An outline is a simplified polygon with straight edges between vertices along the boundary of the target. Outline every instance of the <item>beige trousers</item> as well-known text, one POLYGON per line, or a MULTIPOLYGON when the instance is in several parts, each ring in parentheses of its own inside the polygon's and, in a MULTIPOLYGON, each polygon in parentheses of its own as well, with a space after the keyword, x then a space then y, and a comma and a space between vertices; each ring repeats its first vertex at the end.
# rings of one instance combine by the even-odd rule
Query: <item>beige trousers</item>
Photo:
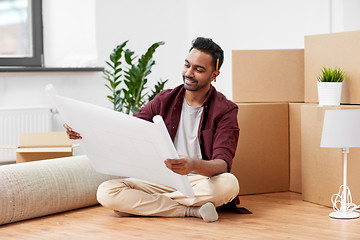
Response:
POLYGON ((209 178, 201 175, 192 175, 188 177, 195 193, 195 197, 187 197, 175 189, 167 186, 133 178, 115 179, 102 183, 99 187, 97 193, 97 199, 104 207, 122 212, 136 215, 149 216, 178 217, 184 217, 187 206, 201 206, 207 202, 211 202, 217 207, 227 203, 234 199, 239 194, 239 185, 235 176, 229 173, 224 173, 209 178))

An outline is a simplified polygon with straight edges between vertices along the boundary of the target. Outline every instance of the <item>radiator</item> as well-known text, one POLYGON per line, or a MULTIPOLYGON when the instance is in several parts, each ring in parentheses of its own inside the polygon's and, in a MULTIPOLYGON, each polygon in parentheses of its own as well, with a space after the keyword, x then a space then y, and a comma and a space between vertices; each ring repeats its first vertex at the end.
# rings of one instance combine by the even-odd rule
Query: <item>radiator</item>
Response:
POLYGON ((12 161, 16 159, 16 149, 2 148, 5 146, 18 146, 19 142, 20 134, 30 132, 46 132, 51 131, 52 127, 52 113, 50 107, 26 107, 22 108, 0 108, 0 162, 8 161, 12 161))

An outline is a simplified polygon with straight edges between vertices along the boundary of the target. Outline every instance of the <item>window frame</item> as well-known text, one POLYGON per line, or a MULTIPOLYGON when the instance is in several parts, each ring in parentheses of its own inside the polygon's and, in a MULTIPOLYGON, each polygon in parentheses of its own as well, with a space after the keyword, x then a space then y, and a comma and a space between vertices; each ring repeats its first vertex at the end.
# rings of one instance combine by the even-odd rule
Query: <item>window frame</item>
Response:
POLYGON ((31 21, 32 31, 32 45, 33 57, 0 57, 0 66, 11 66, 34 67, 43 67, 43 35, 42 12, 42 0, 31 0, 31 17, 32 23, 31 21))

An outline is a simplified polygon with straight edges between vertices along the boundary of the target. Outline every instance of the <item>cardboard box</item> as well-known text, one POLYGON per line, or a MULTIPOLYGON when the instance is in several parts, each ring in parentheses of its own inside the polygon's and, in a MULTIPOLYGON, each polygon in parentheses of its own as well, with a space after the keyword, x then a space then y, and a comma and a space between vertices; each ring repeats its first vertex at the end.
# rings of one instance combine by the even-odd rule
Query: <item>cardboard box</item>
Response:
POLYGON ((347 76, 343 83, 341 103, 352 104, 360 104, 360 69, 359 65, 360 59, 360 31, 355 31, 353 32, 347 32, 327 34, 309 36, 305 36, 305 102, 310 103, 318 103, 317 78, 320 73, 323 66, 329 67, 333 67, 337 66, 341 68, 345 71, 347 76))
POLYGON ((289 128, 290 162, 290 191, 301 193, 301 109, 302 103, 289 103, 289 128))
MULTIPOLYGON (((315 104, 304 104, 301 108, 301 139, 302 179, 302 194, 303 200, 322 205, 332 207, 331 199, 332 195, 339 192, 339 188, 343 182, 343 155, 340 148, 320 148, 321 139, 324 114, 326 109, 360 109, 360 105, 355 105, 327 107, 322 107, 315 104)), ((350 148, 350 152, 348 155, 348 166, 347 170, 348 174, 347 181, 352 194, 354 204, 360 204, 360 149, 356 148, 350 148)))
POLYGON ((21 134, 20 138, 20 142, 19 146, 16 151, 16 162, 19 163, 37 160, 40 160, 56 158, 72 156, 73 151, 72 142, 68 137, 65 132, 44 132, 42 133, 27 133, 21 134))
POLYGON ((232 50, 232 80, 233 102, 304 102, 304 49, 286 49, 284 50, 232 50))
POLYGON ((289 190, 289 160, 288 107, 288 103, 238 103, 239 110, 238 115, 238 119, 240 130, 240 135, 236 154, 234 158, 231 172, 237 177, 240 185, 240 195, 251 194, 276 192, 289 190))

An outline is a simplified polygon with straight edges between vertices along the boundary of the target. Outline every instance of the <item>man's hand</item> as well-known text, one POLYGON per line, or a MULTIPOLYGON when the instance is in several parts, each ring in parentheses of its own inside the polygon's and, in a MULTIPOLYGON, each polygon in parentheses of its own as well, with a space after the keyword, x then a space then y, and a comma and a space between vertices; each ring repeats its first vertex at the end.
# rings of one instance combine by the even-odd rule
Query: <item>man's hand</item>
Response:
POLYGON ((221 173, 223 173, 227 172, 228 168, 228 166, 225 160, 220 159, 206 160, 198 159, 194 159, 182 156, 180 156, 180 159, 166 159, 165 162, 166 167, 173 171, 173 172, 177 173, 181 175, 186 175, 192 172, 205 176, 211 177, 221 173))
POLYGON ((196 159, 192 159, 187 157, 181 156, 180 157, 182 158, 178 159, 166 159, 165 161, 165 165, 172 171, 181 175, 186 175, 194 171, 195 171, 196 159))
POLYGON ((68 134, 69 138, 75 140, 82 139, 81 135, 79 133, 75 132, 66 124, 62 125, 66 128, 66 133, 68 134))

